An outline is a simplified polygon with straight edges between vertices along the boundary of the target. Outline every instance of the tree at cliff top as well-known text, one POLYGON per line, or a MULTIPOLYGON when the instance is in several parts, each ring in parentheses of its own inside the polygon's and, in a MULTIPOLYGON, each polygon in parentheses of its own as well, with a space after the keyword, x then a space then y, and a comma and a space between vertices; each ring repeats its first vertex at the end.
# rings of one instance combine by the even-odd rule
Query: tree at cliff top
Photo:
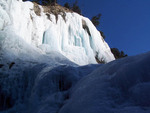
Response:
POLYGON ((54 4, 54 6, 57 2, 57 0, 22 0, 25 1, 30 1, 35 2, 39 4, 46 5, 54 4))
POLYGON ((76 0, 71 6, 67 1, 64 5, 64 7, 65 7, 72 10, 73 11, 81 15, 81 10, 78 4, 78 1, 76 0))
POLYGON ((116 59, 122 58, 128 56, 127 54, 126 54, 122 51, 120 51, 116 48, 111 48, 111 51, 116 59))

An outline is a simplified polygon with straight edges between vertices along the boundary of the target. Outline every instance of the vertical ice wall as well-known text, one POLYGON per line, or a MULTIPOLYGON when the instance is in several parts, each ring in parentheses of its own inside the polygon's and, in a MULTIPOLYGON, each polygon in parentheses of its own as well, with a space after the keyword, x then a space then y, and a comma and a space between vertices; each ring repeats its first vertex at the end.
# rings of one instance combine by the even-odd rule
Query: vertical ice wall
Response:
POLYGON ((49 53, 52 51, 56 51, 59 52, 68 58, 72 61, 78 64, 83 65, 91 63, 96 63, 95 55, 100 61, 108 62, 114 60, 114 57, 111 52, 109 47, 100 34, 94 26, 89 19, 75 13, 71 12, 59 12, 58 15, 47 12, 44 11, 43 7, 31 2, 22 2, 22 0, 1 0, 0 3, 0 26, 1 34, 5 32, 9 35, 9 32, 12 32, 19 37, 23 39, 26 43, 42 50, 42 52, 49 53))

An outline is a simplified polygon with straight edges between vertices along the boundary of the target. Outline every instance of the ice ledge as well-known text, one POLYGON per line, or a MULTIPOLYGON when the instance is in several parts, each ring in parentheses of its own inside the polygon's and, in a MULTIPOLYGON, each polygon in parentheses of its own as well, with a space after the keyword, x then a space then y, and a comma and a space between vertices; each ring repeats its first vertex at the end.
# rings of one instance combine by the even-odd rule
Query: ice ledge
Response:
MULTIPOLYGON (((7 36, 9 36, 5 38, 7 41, 7 38, 11 37, 13 38, 11 29, 13 29, 14 34, 21 38, 22 39, 28 44, 41 49, 40 52, 41 51, 47 54, 52 51, 56 51, 59 52, 65 56, 72 61, 80 65, 83 65, 91 63, 97 63, 95 58, 96 56, 99 61, 108 62, 114 60, 114 56, 113 56, 107 43, 103 40, 101 35, 94 26, 89 19, 75 13, 69 11, 63 10, 58 13, 52 6, 50 11, 48 7, 44 7, 30 2, 23 2, 20 0, 19 1, 15 0, 11 0, 5 1, 6 0, 1 0, 0 3, 0 17, 1 25, 0 25, 2 33, 6 32, 7 30, 7 36)), ((22 48, 21 51, 13 51, 16 52, 21 52, 25 51, 26 48, 22 48)), ((58 6, 59 11, 60 10, 60 6, 58 6)), ((13 47, 13 43, 11 43, 12 45, 13 47)), ((5 47, 7 46, 6 44, 5 47)), ((28 54, 30 53, 25 53, 28 54)))

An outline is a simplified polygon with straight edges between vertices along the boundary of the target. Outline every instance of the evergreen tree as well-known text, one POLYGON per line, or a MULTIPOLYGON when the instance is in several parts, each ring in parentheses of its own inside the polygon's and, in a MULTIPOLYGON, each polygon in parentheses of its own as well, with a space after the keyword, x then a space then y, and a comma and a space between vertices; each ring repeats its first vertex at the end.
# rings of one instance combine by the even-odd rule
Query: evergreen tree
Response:
POLYGON ((64 5, 64 7, 65 7, 69 9, 71 9, 71 8, 68 2, 67 1, 64 5))
POLYGON ((39 4, 46 5, 54 4, 54 6, 57 2, 57 0, 22 0, 25 1, 30 1, 35 2, 39 4))
POLYGON ((64 7, 65 7, 81 15, 81 10, 79 6, 78 5, 78 1, 76 0, 71 6, 67 1, 64 5, 64 7))
POLYGON ((44 5, 48 5, 52 4, 56 5, 57 1, 58 0, 42 0, 42 4, 44 5))
POLYGON ((99 14, 97 15, 92 17, 91 19, 92 23, 96 26, 94 27, 98 27, 100 23, 99 21, 101 16, 101 14, 99 14))
POLYGON ((78 7, 78 2, 76 0, 74 4, 73 2, 72 10, 77 13, 80 14, 81 14, 81 10, 79 6, 78 7))
POLYGON ((111 48, 111 51, 116 59, 122 58, 128 56, 126 53, 125 55, 123 51, 120 52, 117 48, 116 48, 111 48))

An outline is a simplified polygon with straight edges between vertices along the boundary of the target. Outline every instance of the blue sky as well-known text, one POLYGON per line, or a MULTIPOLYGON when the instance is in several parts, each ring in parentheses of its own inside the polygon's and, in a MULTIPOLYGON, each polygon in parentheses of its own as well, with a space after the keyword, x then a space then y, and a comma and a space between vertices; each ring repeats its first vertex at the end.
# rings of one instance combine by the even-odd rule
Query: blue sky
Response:
MULTIPOLYGON (((99 13, 103 14, 102 15, 100 22, 99 30, 103 31, 106 37, 106 40, 110 47, 115 47, 123 51, 130 56, 150 51, 150 0, 78 0, 79 5, 82 10, 83 15, 88 17, 90 18, 95 15, 99 13)), ((58 0, 58 3, 62 4, 66 2, 73 2, 76 0, 58 0)))

